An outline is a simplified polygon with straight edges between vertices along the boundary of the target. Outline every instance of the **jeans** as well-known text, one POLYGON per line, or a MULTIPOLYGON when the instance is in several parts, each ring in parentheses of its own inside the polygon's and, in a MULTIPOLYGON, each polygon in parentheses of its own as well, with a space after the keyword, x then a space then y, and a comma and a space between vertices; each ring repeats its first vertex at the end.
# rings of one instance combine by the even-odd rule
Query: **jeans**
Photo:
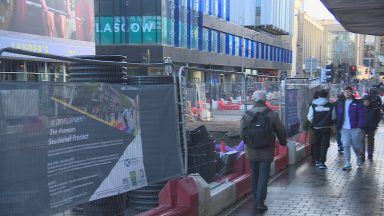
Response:
POLYGON ((336 135, 337 144, 339 149, 342 149, 343 145, 341 139, 341 130, 337 130, 336 135))
POLYGON ((268 182, 269 180, 271 162, 263 161, 250 161, 250 166, 252 174, 252 190, 254 198, 255 198, 256 204, 264 204, 265 198, 266 200, 268 182))
POLYGON ((353 149, 356 156, 356 159, 358 163, 361 159, 362 148, 363 134, 363 130, 359 128, 347 129, 342 128, 341 133, 341 137, 344 149, 344 167, 346 167, 351 166, 350 162, 351 156, 351 145, 353 149))
POLYGON ((368 154, 368 155, 372 155, 374 150, 374 143, 375 139, 374 138, 375 134, 375 130, 366 130, 365 132, 364 130, 363 137, 362 154, 363 155, 365 155, 366 145, 365 139, 367 136, 367 141, 368 141, 367 145, 368 149, 367 148, 368 154))
POLYGON ((314 148, 313 154, 314 152, 314 157, 322 163, 326 163, 326 159, 327 151, 330 145, 331 128, 324 128, 322 129, 316 129, 314 130, 315 138, 315 142, 313 146, 314 148))

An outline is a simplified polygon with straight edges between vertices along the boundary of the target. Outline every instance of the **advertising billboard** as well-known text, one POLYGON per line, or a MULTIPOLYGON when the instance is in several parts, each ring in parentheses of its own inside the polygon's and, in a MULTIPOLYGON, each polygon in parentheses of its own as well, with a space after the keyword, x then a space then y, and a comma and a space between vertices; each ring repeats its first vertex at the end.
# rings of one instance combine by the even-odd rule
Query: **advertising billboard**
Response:
POLYGON ((0 0, 0 48, 11 47, 42 53, 48 53, 64 55, 87 54, 94 54, 94 5, 93 0, 0 0))

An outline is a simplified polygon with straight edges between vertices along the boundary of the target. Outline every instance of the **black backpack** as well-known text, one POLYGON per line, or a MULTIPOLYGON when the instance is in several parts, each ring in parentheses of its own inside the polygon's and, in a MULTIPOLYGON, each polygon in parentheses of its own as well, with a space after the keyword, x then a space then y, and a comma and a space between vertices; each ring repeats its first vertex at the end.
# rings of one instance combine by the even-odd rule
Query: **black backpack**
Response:
POLYGON ((273 137, 273 132, 270 120, 269 119, 267 114, 269 113, 270 109, 268 108, 262 112, 258 112, 254 114, 250 111, 245 112, 252 117, 251 121, 248 122, 246 126, 246 137, 245 144, 249 147, 254 149, 258 149, 265 148, 271 145, 271 137, 273 137))

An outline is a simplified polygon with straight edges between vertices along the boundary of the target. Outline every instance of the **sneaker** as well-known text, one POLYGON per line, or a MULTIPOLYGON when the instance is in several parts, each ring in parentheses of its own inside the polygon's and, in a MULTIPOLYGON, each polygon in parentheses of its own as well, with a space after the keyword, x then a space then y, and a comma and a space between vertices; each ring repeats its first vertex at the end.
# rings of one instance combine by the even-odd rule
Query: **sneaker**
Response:
POLYGON ((368 154, 368 158, 369 160, 373 160, 373 155, 372 154, 368 154))
POLYGON ((343 147, 339 147, 338 150, 340 153, 343 153, 344 150, 343 147))
POLYGON ((361 155, 361 161, 364 162, 365 160, 365 155, 361 155))
POLYGON ((327 169, 327 167, 324 163, 320 163, 318 167, 320 169, 327 169))
POLYGON ((255 209, 263 212, 268 210, 268 207, 263 203, 259 203, 257 204, 256 204, 255 208, 257 208, 255 209))
POLYGON ((343 167, 343 171, 348 171, 352 169, 353 168, 349 165, 350 166, 345 166, 343 167))
MULTIPOLYGON (((362 157, 357 157, 356 160, 357 167, 358 165, 360 167, 361 166, 363 162, 362 157)), ((365 161, 365 156, 364 159, 365 161)))
POLYGON ((315 163, 315 164, 318 168, 321 163, 320 161, 316 160, 315 163))

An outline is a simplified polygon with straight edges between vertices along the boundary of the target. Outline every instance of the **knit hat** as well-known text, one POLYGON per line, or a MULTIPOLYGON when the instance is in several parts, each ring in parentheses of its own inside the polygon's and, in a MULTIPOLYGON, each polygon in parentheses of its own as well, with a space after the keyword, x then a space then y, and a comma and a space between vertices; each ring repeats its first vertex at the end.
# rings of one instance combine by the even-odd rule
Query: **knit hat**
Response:
POLYGON ((264 91, 258 90, 253 93, 253 98, 255 101, 256 102, 263 101, 261 102, 266 102, 266 93, 264 91))

